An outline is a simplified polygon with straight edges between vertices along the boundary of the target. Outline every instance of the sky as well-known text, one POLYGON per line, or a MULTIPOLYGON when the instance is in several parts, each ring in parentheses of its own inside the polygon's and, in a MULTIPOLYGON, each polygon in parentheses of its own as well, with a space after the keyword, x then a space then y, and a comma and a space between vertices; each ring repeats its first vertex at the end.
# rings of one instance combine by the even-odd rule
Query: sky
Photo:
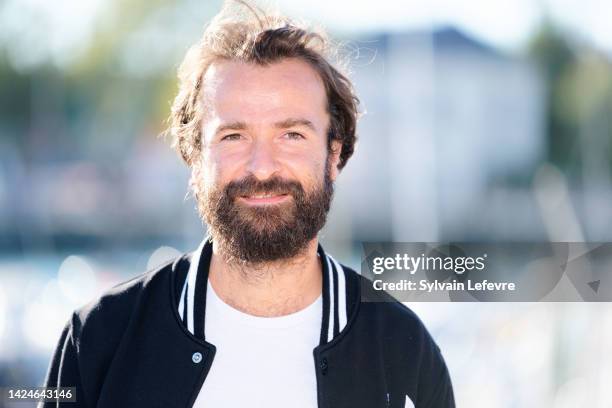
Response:
MULTIPOLYGON (((332 32, 393 31, 429 28, 433 26, 452 25, 489 44, 507 51, 520 50, 546 14, 579 37, 612 54, 612 1, 608 0, 357 0, 259 0, 259 4, 271 4, 293 17, 301 18, 321 24, 332 32)), ((0 5, 0 50, 5 49, 10 60, 17 66, 31 66, 51 60, 59 66, 66 65, 89 44, 100 16, 107 18, 113 6, 122 5, 121 0, 1 0, 0 5)), ((136 50, 150 42, 172 49, 174 44, 191 43, 197 36, 204 22, 217 11, 221 0, 180 0, 180 12, 174 15, 176 25, 181 29, 185 18, 192 31, 163 31, 170 25, 165 22, 173 17, 164 16, 168 7, 159 9, 153 27, 140 36, 136 50), (164 37, 175 37, 164 45, 164 37), (181 38, 189 32, 194 38, 181 38)))
POLYGON ((581 37, 612 54, 612 1, 606 0, 403 0, 354 0, 350 1, 308 0, 277 0, 276 4, 284 11, 310 19, 316 19, 326 26, 342 30, 378 30, 389 29, 398 30, 414 27, 430 27, 434 25, 453 25, 495 46, 510 50, 520 48, 542 20, 543 16, 548 15, 581 37))

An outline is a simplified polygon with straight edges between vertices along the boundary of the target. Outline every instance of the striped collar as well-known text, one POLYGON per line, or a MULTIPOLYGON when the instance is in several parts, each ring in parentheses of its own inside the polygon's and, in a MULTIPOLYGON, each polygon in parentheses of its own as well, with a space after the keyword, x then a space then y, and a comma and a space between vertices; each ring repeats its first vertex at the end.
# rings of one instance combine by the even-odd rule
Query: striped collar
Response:
MULTIPOLYGON (((207 284, 210 262, 212 255, 212 239, 208 236, 192 254, 190 266, 183 284, 178 307, 178 313, 187 330, 195 336, 205 340, 205 332, 204 328, 207 284)), ((347 325, 347 317, 349 312, 347 298, 347 279, 346 272, 342 265, 330 255, 325 252, 319 243, 318 254, 323 261, 322 297, 323 302, 322 313, 322 323, 320 339, 320 345, 328 343, 339 334, 340 334, 347 325)))

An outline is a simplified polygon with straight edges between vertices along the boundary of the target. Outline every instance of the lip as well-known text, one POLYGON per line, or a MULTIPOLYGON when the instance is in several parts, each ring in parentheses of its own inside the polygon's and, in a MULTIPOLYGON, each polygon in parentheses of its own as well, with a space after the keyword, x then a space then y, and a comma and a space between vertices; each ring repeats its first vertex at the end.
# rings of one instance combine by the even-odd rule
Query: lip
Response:
POLYGON ((273 195, 266 197, 245 196, 241 196, 240 199, 250 205, 268 205, 281 203, 289 199, 289 194, 279 194, 277 195, 273 195))

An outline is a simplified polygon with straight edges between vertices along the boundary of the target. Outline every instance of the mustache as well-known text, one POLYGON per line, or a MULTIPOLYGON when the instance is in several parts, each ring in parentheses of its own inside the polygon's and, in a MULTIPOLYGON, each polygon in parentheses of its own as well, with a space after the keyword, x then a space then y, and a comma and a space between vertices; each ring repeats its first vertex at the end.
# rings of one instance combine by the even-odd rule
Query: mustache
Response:
POLYGON ((292 195, 295 197, 302 197, 305 193, 301 184, 297 181, 287 180, 277 176, 264 180, 259 180, 254 175, 250 175, 238 180, 229 182, 224 189, 226 196, 232 199, 242 196, 248 196, 262 194, 282 195, 283 194, 292 195))

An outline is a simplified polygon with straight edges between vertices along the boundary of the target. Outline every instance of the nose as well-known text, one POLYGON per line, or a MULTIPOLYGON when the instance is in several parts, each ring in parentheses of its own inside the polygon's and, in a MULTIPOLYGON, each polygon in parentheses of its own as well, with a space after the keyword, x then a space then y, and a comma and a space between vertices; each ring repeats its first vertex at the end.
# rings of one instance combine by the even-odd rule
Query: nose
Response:
POLYGON ((251 148, 249 160, 247 166, 247 171, 252 174, 260 180, 267 180, 280 170, 277 160, 273 143, 270 141, 260 139, 253 143, 251 148))

